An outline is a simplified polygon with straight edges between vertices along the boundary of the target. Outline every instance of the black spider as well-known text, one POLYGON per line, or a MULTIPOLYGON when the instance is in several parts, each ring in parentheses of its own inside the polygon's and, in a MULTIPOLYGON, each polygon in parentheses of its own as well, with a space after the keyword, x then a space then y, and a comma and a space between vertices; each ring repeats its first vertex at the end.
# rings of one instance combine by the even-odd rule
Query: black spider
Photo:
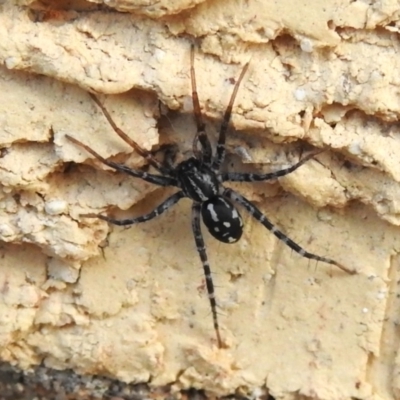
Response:
POLYGON ((104 164, 116 170, 160 186, 172 186, 180 189, 148 214, 136 218, 117 220, 107 216, 94 214, 83 214, 84 217, 99 218, 113 224, 123 226, 144 222, 154 218, 166 211, 184 197, 190 198, 193 202, 192 209, 192 228, 197 249, 203 266, 208 295, 211 307, 214 327, 216 334, 218 347, 222 348, 222 343, 217 316, 217 308, 212 277, 200 224, 200 215, 209 231, 217 240, 227 243, 236 243, 240 238, 243 231, 243 221, 233 203, 239 204, 278 238, 295 251, 304 257, 334 265, 349 273, 354 272, 333 260, 307 252, 274 226, 255 205, 234 190, 225 187, 221 184, 226 181, 234 181, 249 182, 275 179, 291 173, 313 157, 315 153, 307 156, 293 166, 274 172, 262 174, 240 173, 221 173, 220 168, 225 156, 225 147, 226 133, 230 120, 233 104, 241 82, 248 68, 248 62, 244 67, 236 83, 222 122, 215 155, 206 133, 199 102, 196 85, 194 62, 194 46, 191 50, 191 77, 193 106, 197 129, 193 142, 193 156, 181 162, 175 166, 158 161, 150 152, 141 147, 116 126, 109 113, 94 95, 89 94, 99 107, 116 133, 138 153, 146 159, 159 173, 158 175, 128 168, 129 167, 105 159, 86 145, 66 134, 66 138, 84 149, 104 164))

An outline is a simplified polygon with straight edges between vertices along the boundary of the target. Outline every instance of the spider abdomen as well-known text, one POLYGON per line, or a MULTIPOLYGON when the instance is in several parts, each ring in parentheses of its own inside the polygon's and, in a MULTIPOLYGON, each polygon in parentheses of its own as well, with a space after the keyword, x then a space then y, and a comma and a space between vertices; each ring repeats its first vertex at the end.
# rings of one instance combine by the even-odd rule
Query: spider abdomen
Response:
POLYGON ((221 242, 230 243, 234 243, 239 240, 243 232, 243 222, 239 213, 233 204, 221 196, 215 196, 202 203, 201 210, 203 221, 212 236, 221 242))

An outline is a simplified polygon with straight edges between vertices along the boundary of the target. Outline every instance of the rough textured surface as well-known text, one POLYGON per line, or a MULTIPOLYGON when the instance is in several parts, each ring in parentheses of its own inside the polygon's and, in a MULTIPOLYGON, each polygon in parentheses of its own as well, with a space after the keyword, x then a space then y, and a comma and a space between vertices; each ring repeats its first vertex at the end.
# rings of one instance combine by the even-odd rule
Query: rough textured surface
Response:
POLYGON ((149 382, 159 386, 175 383, 175 389, 200 388, 213 394, 250 393, 264 385, 275 398, 362 399, 391 399, 399 396, 398 311, 400 196, 400 84, 399 5, 397 1, 374 2, 348 1, 269 2, 252 0, 147 2, 117 1, 59 2, 4 1, 0 5, 0 239, 0 359, 25 369, 41 363, 55 369, 74 369, 77 373, 103 375, 126 382, 149 382), (227 349, 217 349, 199 260, 190 231, 190 201, 182 201, 165 215, 145 224, 126 229, 111 227, 102 221, 80 217, 83 212, 108 212, 117 215, 141 215, 172 192, 114 173, 64 138, 69 133, 102 154, 138 169, 146 163, 116 136, 85 90, 97 91, 119 126, 146 149, 156 149, 164 143, 178 143, 183 156, 189 156, 195 128, 192 116, 189 49, 192 42, 197 43, 196 68, 200 99, 211 136, 215 137, 232 88, 245 62, 251 62, 235 104, 232 127, 228 136, 229 168, 254 171, 279 169, 297 161, 312 146, 327 150, 279 182, 232 185, 261 208, 270 219, 307 250, 327 256, 357 271, 352 277, 337 269, 300 258, 248 216, 243 239, 237 245, 224 245, 205 235, 221 313, 219 317, 227 349))

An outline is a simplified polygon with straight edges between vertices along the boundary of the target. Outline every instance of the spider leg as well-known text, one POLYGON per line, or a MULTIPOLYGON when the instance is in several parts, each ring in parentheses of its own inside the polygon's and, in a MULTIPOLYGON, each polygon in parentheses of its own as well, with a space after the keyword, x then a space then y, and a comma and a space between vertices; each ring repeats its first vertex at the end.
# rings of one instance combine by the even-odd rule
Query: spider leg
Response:
POLYGON ((166 200, 149 213, 138 217, 127 219, 120 220, 116 219, 106 216, 98 214, 81 214, 81 216, 89 218, 98 218, 108 222, 115 225, 122 226, 131 225, 148 221, 158 216, 169 209, 186 195, 181 191, 179 191, 166 199, 166 200))
POLYGON ((64 135, 67 139, 85 150, 92 155, 101 162, 106 165, 118 171, 125 173, 134 177, 140 178, 148 182, 161 186, 170 186, 168 185, 178 186, 176 179, 168 177, 161 176, 150 174, 146 172, 138 170, 131 169, 126 166, 121 164, 115 163, 104 158, 88 146, 84 144, 78 140, 74 138, 69 135, 64 135))
POLYGON ((177 145, 175 144, 169 144, 164 146, 165 150, 164 155, 164 159, 163 161, 166 166, 172 170, 174 167, 175 162, 178 151, 179 150, 177 145))
POLYGON ((197 128, 197 132, 194 138, 193 143, 193 152, 196 158, 202 160, 207 164, 211 164, 212 154, 212 150, 210 142, 207 135, 205 131, 205 126, 202 115, 199 100, 197 89, 196 78, 194 64, 194 45, 191 45, 191 66, 190 71, 191 77, 192 93, 192 97, 193 107, 197 128), (202 149, 202 151, 199 150, 197 146, 198 142, 200 142, 202 149))
POLYGON ((129 145, 140 155, 147 160, 149 164, 150 164, 159 171, 164 174, 169 175, 171 171, 160 163, 150 152, 143 148, 133 140, 124 132, 116 125, 111 116, 107 110, 97 97, 93 94, 89 93, 94 102, 98 105, 106 118, 113 129, 119 136, 123 140, 129 145))
POLYGON ((225 150, 226 132, 230 121, 233 105, 240 86, 242 80, 249 66, 249 63, 246 63, 242 70, 240 75, 236 83, 233 91, 227 108, 226 109, 220 129, 216 153, 212 165, 214 170, 218 170, 223 161, 224 161, 226 149, 225 150))
POLYGON ((236 202, 242 205, 252 216, 254 218, 267 228, 270 231, 279 239, 285 243, 289 247, 293 250, 298 253, 305 258, 312 259, 336 266, 346 272, 353 275, 356 271, 349 269, 341 264, 331 259, 324 257, 319 256, 308 252, 288 237, 274 226, 262 213, 259 209, 243 196, 239 194, 231 189, 226 188, 223 193, 223 195, 236 202))
POLYGON ((200 218, 201 203, 193 203, 192 210, 192 227, 196 245, 203 267, 209 301, 210 302, 214 328, 217 338, 217 343, 219 348, 222 348, 222 342, 219 327, 217 315, 217 305, 216 301, 213 281, 210 267, 205 247, 203 236, 201 231, 200 218))
POLYGON ((243 173, 222 173, 221 176, 223 182, 228 181, 253 182, 256 181, 263 181, 275 179, 282 177, 289 174, 297 169, 309 160, 315 157, 316 155, 321 153, 323 151, 319 151, 310 154, 306 156, 298 162, 290 167, 282 169, 278 171, 263 174, 243 173))

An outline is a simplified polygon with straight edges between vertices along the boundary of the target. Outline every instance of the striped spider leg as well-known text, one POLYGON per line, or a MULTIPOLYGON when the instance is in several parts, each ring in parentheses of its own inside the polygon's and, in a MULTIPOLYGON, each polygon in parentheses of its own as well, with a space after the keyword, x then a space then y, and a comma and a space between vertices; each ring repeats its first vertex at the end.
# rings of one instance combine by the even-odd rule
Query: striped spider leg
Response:
POLYGON ((118 171, 163 187, 174 187, 178 190, 149 213, 138 217, 119 220, 100 214, 84 214, 83 217, 98 218, 116 225, 131 225, 148 221, 165 212, 183 198, 192 199, 192 229, 196 246, 203 268, 218 348, 222 348, 224 344, 220 330, 217 311, 217 304, 212 276, 201 228, 201 219, 213 237, 224 243, 236 243, 243 234, 243 221, 234 203, 241 205, 246 211, 289 247, 304 257, 337 266, 348 273, 354 272, 335 261, 306 251, 274 226, 254 204, 238 193, 223 186, 223 182, 230 181, 252 182, 276 179, 291 173, 317 154, 310 154, 292 166, 275 172, 263 174, 252 174, 236 172, 226 173, 221 171, 226 151, 225 147, 226 133, 230 122, 233 105, 241 83, 249 66, 245 64, 234 87, 220 127, 216 150, 214 151, 206 132, 198 96, 194 63, 194 46, 192 46, 190 56, 191 63, 190 70, 194 116, 197 129, 192 145, 193 155, 174 166, 172 162, 159 162, 151 153, 140 146, 116 125, 108 112, 96 96, 90 94, 115 132, 155 169, 155 174, 129 168, 125 165, 109 161, 80 141, 67 135, 67 139, 84 149, 102 163, 118 171))

